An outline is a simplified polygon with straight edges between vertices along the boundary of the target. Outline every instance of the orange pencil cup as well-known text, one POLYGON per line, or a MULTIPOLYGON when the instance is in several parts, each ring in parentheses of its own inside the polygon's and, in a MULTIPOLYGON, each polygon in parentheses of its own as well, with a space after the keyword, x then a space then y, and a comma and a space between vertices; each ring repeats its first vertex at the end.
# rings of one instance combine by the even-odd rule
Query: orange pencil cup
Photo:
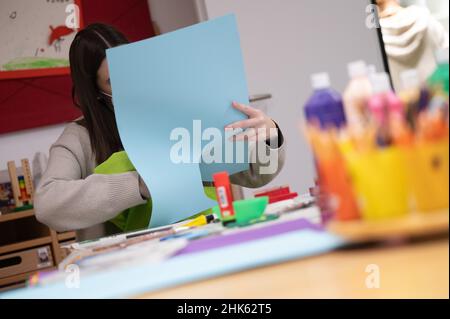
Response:
POLYGON ((427 212, 449 208, 449 139, 438 142, 423 142, 417 144, 411 154, 412 157, 409 161, 411 172, 411 184, 415 207, 420 212, 427 212))
POLYGON ((368 151, 363 153, 352 150, 345 150, 344 155, 349 168, 360 211, 364 219, 369 220, 380 220, 402 216, 407 214, 409 210, 409 200, 408 179, 406 163, 408 150, 395 147, 390 147, 385 149, 368 151))
POLYGON ((319 185, 326 202, 321 209, 326 210, 327 212, 331 211, 336 219, 341 221, 357 219, 360 217, 358 207, 346 166, 345 161, 339 148, 339 143, 336 136, 331 132, 324 132, 312 126, 307 128, 306 134, 314 152, 319 185))
POLYGON ((331 159, 318 161, 317 166, 319 177, 319 185, 327 197, 331 209, 336 219, 341 221, 358 219, 360 217, 356 200, 344 161, 340 155, 336 154, 336 156, 331 159))

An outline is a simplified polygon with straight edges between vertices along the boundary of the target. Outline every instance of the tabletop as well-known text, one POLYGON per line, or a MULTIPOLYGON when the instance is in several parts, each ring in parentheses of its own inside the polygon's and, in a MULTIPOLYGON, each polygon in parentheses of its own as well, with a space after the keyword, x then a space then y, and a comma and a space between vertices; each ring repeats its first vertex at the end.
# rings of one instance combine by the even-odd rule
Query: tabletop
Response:
POLYGON ((206 280, 137 296, 139 298, 274 298, 449 298, 449 240, 446 236, 438 238, 411 242, 396 242, 380 245, 349 248, 322 255, 259 268, 206 280))

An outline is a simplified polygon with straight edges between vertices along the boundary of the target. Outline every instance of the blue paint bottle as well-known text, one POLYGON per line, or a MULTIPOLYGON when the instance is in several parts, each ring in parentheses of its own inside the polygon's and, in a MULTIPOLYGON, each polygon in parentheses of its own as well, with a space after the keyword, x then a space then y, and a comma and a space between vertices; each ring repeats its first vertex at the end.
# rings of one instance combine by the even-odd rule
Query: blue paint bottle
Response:
POLYGON ((307 102, 304 107, 304 111, 307 122, 311 124, 319 124, 321 128, 325 129, 330 128, 343 128, 346 124, 346 120, 342 98, 340 94, 330 86, 330 81, 328 73, 319 73, 311 75, 311 81, 314 92, 307 102))

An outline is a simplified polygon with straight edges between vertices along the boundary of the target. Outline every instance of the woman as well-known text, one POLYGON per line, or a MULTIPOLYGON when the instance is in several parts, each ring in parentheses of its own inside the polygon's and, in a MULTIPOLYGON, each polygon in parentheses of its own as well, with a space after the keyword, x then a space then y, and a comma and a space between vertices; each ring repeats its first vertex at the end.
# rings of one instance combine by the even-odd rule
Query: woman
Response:
MULTIPOLYGON (((131 171, 115 174, 96 174, 95 170, 97 166, 108 161, 112 154, 123 150, 116 124, 111 96, 112 95, 105 49, 128 43, 127 39, 111 26, 100 24, 93 24, 77 33, 70 48, 70 63, 73 86, 73 97, 75 105, 82 111, 83 117, 72 123, 68 124, 61 136, 51 148, 48 167, 39 184, 35 196, 35 205, 36 215, 39 220, 57 231, 78 230, 80 238, 89 238, 122 231, 109 222, 121 212, 130 208, 145 204, 150 197, 150 193, 137 172, 131 171)), ((247 106, 235 103, 232 106, 250 116, 248 120, 230 124, 234 128, 246 128, 265 129, 269 132, 275 132, 266 143, 269 151, 278 151, 278 171, 271 175, 259 175, 259 162, 250 164, 250 170, 230 176, 232 183, 247 187, 260 187, 271 181, 281 169, 284 157, 283 138, 275 123, 262 112, 247 106), (276 144, 275 149, 268 144, 276 144)))
POLYGON ((376 0, 379 7, 379 15, 385 48, 389 61, 389 65, 394 86, 397 90, 403 87, 401 77, 401 72, 411 69, 417 69, 422 82, 428 78, 436 68, 435 55, 436 51, 449 48, 449 36, 443 25, 434 18, 426 7, 413 5, 404 8, 399 4, 398 0, 376 0))

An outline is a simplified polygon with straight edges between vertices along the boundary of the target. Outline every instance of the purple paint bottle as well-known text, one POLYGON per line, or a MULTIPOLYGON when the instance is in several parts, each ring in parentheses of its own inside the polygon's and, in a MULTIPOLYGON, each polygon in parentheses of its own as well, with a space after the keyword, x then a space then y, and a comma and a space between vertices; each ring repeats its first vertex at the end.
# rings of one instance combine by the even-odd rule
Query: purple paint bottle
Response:
POLYGON ((328 73, 319 73, 311 75, 311 81, 314 92, 307 102, 304 107, 304 111, 307 122, 311 124, 319 123, 322 129, 333 128, 343 128, 346 124, 346 119, 341 95, 330 86, 330 81, 328 73))

